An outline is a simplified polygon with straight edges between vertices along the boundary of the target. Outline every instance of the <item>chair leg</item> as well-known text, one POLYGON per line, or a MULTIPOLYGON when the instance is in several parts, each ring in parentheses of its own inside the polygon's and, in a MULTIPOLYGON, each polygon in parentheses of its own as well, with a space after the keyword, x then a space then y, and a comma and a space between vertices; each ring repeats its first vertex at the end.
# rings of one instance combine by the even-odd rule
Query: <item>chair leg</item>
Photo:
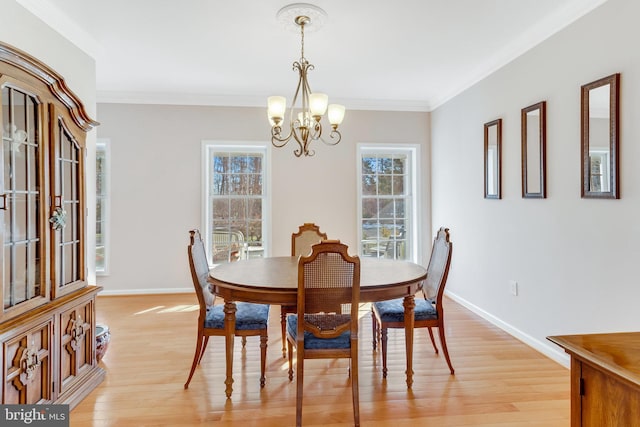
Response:
POLYGON ((261 335, 260 336, 261 361, 261 366, 260 387, 263 388, 266 382, 265 377, 266 364, 267 344, 268 337, 267 337, 266 333, 261 335))
POLYGON ((428 332, 434 349, 436 354, 440 353, 439 352, 438 348, 435 341, 432 329, 431 327, 428 327, 428 332))
POLYGON ((296 379, 297 383, 296 386, 296 427, 302 427, 302 414, 303 392, 303 383, 304 361, 304 349, 296 348, 297 354, 297 364, 296 368, 297 374, 296 379))
POLYGON ((381 327, 381 344, 382 350, 383 372, 383 378, 387 378, 387 350, 388 332, 387 328, 381 327))
POLYGON ((196 368, 199 363, 202 354, 204 349, 203 345, 203 341, 209 338, 203 336, 198 333, 196 347, 191 369, 187 380, 184 385, 184 389, 187 389, 189 385, 196 368))
POLYGON ((441 321, 439 326, 438 327, 440 340, 442 346, 446 361, 450 370, 450 372, 453 376, 454 372, 454 369, 451 363, 446 343, 446 341, 444 329, 444 323, 445 322, 441 321))
POLYGON ((352 390, 353 410, 354 414, 354 424, 356 427, 360 425, 359 412, 359 391, 358 368, 358 363, 357 346, 354 347, 357 347, 352 350, 350 367, 354 374, 351 376, 352 390))
POLYGON ((246 336, 242 336, 242 347, 244 348, 246 345, 247 340, 246 336))
POLYGON ((288 377, 291 382, 293 379, 293 369, 292 358, 293 348, 292 343, 287 340, 288 350, 288 367, 289 365, 288 373, 288 377))
POLYGON ((282 352, 283 358, 287 357, 286 356, 286 349, 285 347, 287 342, 286 333, 286 320, 287 314, 285 306, 281 306, 281 320, 282 352))
POLYGON ((204 335, 203 340, 200 340, 201 345, 201 349, 199 354, 199 358, 197 364, 200 365, 201 363, 202 358, 204 354, 209 340, 209 336, 205 336, 204 335))
POLYGON ((373 350, 376 350, 377 346, 378 334, 378 327, 377 320, 372 307, 371 311, 372 321, 372 342, 373 350))

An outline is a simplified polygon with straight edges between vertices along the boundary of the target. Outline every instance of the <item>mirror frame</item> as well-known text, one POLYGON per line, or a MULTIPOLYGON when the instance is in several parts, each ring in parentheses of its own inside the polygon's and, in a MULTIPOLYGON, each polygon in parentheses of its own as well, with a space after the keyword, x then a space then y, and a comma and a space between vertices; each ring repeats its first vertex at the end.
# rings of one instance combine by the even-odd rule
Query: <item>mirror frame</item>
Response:
POLYGON ((500 118, 484 124, 484 199, 501 199, 501 149, 502 119, 500 118), (496 130, 497 140, 497 155, 496 162, 497 172, 496 176, 497 182, 496 194, 489 194, 488 191, 489 176, 488 163, 488 147, 489 143, 488 139, 489 133, 489 128, 493 126, 497 126, 496 130))
POLYGON ((582 190, 581 198, 605 198, 616 199, 620 198, 619 189, 619 92, 620 72, 581 86, 581 138, 582 174, 581 178, 582 190), (609 147, 610 151, 609 172, 610 191, 606 191, 598 192, 590 190, 590 172, 589 139, 589 130, 590 123, 589 118, 589 95, 590 91, 605 85, 610 85, 609 108, 609 147))
POLYGON ((521 151, 522 173, 522 198, 546 198, 546 101, 542 101, 525 108, 521 109, 521 151), (529 168, 528 161, 528 145, 531 141, 528 141, 528 129, 527 114, 538 109, 540 118, 538 123, 539 147, 539 164, 533 165, 538 172, 540 192, 531 192, 528 177, 529 168))

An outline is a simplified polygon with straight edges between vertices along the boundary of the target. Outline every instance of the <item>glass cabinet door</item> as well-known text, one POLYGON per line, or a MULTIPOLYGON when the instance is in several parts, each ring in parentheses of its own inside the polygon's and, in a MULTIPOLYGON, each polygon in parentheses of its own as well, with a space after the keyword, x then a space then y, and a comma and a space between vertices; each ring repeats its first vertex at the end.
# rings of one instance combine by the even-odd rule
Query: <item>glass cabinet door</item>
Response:
POLYGON ((35 96, 9 84, 5 81, 2 85, 2 151, 0 155, 0 227, 0 238, 2 249, 0 266, 2 281, 3 308, 0 318, 11 316, 30 309, 44 302, 47 296, 45 273, 41 267, 44 253, 41 219, 43 178, 42 163, 43 156, 40 126, 40 112, 42 107, 35 96))
POLYGON ((84 252, 84 220, 83 183, 84 151, 79 142, 69 130, 61 116, 54 114, 56 117, 51 120, 55 127, 52 149, 52 165, 53 171, 51 216, 50 220, 54 234, 52 251, 54 271, 53 281, 55 298, 84 286, 86 278, 84 252))

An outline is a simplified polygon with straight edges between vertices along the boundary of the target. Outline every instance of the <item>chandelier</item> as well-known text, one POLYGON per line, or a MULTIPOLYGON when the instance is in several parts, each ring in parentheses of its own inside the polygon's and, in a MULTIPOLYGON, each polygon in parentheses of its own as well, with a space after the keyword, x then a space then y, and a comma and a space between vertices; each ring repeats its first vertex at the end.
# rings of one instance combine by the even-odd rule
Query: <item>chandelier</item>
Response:
POLYGON ((312 5, 299 3, 283 7, 277 15, 280 20, 287 19, 291 25, 291 19, 300 30, 301 40, 301 56, 299 60, 293 63, 293 70, 298 72, 299 76, 298 82, 288 114, 289 118, 288 126, 283 125, 286 111, 286 98, 282 96, 272 96, 268 98, 268 116, 271 127, 271 143, 278 148, 284 147, 292 138, 296 141, 299 147, 294 150, 295 157, 312 156, 316 153, 310 148, 310 144, 317 139, 328 145, 337 145, 341 139, 341 133, 337 130, 344 117, 345 109, 343 105, 334 104, 328 105, 328 96, 323 93, 312 93, 308 82, 307 73, 315 67, 304 57, 304 42, 305 28, 318 23, 312 24, 312 17, 320 22, 326 17, 326 13, 321 9, 312 5), (331 128, 328 141, 323 138, 323 129, 321 121, 326 112, 331 128), (286 136, 283 131, 284 127, 288 128, 286 136))

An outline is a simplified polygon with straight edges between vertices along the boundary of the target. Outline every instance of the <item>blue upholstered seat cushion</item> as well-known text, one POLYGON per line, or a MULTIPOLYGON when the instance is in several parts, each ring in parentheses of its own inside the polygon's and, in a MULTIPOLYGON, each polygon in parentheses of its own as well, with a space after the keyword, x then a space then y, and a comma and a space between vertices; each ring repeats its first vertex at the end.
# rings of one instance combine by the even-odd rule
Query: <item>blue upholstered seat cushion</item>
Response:
MULTIPOLYGON (((350 340, 350 331, 348 330, 337 337, 333 338, 319 338, 315 336, 310 332, 306 331, 304 333, 304 346, 305 350, 310 349, 346 349, 351 347, 350 340)), ((289 315, 287 318, 287 332, 295 339, 297 339, 297 327, 298 315, 289 315)))
MULTIPOLYGON (((398 298, 396 299, 383 301, 373 303, 373 308, 378 314, 383 322, 404 322, 404 313, 403 298, 398 298)), ((421 320, 426 320, 437 319, 438 317, 437 311, 430 301, 423 298, 416 298, 415 301, 414 318, 416 321, 421 320)))
MULTIPOLYGON (((236 330, 266 329, 268 324, 269 305, 265 304, 259 304, 238 302, 236 305, 237 309, 236 314, 236 330)), ((224 305, 219 304, 207 307, 207 317, 204 324, 205 328, 224 329, 224 305)))

